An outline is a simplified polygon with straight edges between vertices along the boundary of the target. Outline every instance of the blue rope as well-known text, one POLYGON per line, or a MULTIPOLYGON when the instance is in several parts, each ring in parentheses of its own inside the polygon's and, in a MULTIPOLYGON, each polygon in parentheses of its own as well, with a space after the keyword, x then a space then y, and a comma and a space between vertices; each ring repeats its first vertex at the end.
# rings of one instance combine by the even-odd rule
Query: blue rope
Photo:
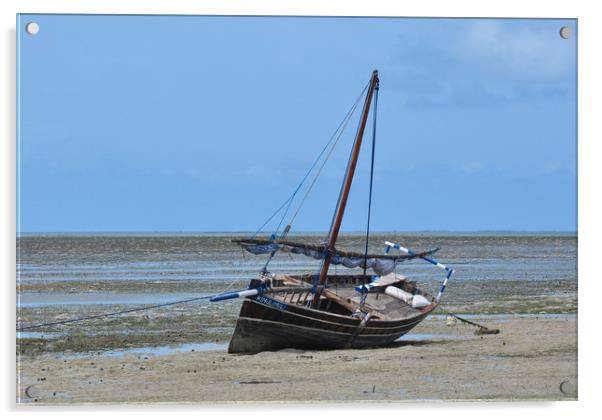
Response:
MULTIPOLYGON (((377 85, 376 89, 374 110, 373 117, 372 149, 371 162, 370 174, 369 195, 368 208, 367 225, 366 232, 365 255, 365 263, 363 273, 365 277, 367 270, 367 259, 369 243, 370 224, 371 214, 371 208, 373 185, 373 179, 374 167, 375 155, 376 133, 377 112, 378 100, 379 87, 377 85)), ((363 278, 363 284, 365 281, 363 278)))

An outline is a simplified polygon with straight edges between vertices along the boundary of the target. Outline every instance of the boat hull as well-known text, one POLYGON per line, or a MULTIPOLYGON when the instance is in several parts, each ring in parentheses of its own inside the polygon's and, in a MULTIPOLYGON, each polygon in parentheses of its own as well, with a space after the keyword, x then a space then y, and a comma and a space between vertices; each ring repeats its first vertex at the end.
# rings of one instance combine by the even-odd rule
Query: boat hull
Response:
POLYGON ((262 296, 245 299, 228 349, 228 353, 256 353, 264 351, 273 351, 285 348, 309 349, 336 349, 374 347, 390 344, 419 324, 435 308, 435 304, 415 316, 398 320, 383 320, 373 319, 363 323, 360 319, 349 316, 338 315, 297 305, 288 305, 278 300, 262 296))

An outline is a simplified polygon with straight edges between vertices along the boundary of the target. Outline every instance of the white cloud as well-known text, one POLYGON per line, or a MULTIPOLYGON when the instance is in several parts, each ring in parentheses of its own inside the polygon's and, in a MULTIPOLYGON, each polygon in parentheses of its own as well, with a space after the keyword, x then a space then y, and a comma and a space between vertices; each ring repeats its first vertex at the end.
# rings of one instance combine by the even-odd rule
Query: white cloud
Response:
POLYGON ((464 33, 459 34, 456 54, 463 59, 476 60, 486 67, 495 67, 504 72, 509 72, 516 76, 528 77, 540 80, 550 80, 566 75, 574 65, 574 39, 564 40, 559 35, 560 23, 557 30, 550 25, 544 25, 536 28, 519 25, 512 21, 473 21, 464 33))

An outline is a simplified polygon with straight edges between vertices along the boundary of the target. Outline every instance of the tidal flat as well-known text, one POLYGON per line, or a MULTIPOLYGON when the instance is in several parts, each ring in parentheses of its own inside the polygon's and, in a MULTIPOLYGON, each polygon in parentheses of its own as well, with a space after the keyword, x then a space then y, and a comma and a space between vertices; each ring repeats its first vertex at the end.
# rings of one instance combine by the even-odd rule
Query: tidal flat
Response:
MULTIPOLYGON (((254 355, 230 355, 225 351, 241 305, 239 299, 214 303, 202 300, 80 322, 42 326, 17 333, 17 402, 27 404, 131 403, 142 402, 312 401, 471 399, 513 400, 518 399, 575 399, 577 395, 577 299, 576 236, 568 234, 548 235, 403 235, 393 233, 373 235, 370 249, 380 253, 384 239, 398 240, 415 249, 442 247, 436 257, 457 270, 446 291, 441 308, 394 346, 379 349, 302 352, 292 350, 254 355), (474 328, 461 324, 447 325, 444 311, 453 312, 502 331, 497 335, 475 336, 474 328)), ((243 255, 227 235, 99 236, 29 235, 18 238, 17 324, 24 327, 152 306, 244 288, 265 262, 265 257, 243 255)), ((443 274, 425 263, 412 262, 399 265, 398 272, 416 280, 420 286, 436 292, 443 274)), ((300 273, 315 271, 317 262, 300 256, 277 255, 270 267, 274 272, 300 273)), ((343 235, 340 248, 362 249, 362 235, 343 235)), ((320 241, 314 234, 298 238, 305 241, 320 241)))

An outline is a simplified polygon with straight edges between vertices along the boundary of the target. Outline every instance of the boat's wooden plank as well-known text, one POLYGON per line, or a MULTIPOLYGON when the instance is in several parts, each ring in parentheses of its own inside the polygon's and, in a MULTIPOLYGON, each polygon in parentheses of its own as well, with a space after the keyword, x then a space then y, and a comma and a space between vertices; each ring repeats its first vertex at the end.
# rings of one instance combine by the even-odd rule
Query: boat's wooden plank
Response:
MULTIPOLYGON (((254 353, 271 350, 277 350, 285 348, 312 349, 330 349, 345 348, 350 342, 353 333, 330 330, 325 330, 296 324, 284 323, 279 321, 240 317, 237 323, 228 351, 232 353, 254 353)), ((396 331, 377 334, 369 334, 364 330, 354 338, 351 344, 351 348, 358 348, 388 345, 411 330, 418 323, 416 322, 396 331)))
POLYGON ((408 279, 404 276, 393 273, 391 273, 384 276, 382 276, 375 281, 371 282, 379 286, 386 286, 394 284, 402 281, 406 281, 408 279))
MULTIPOLYGON (((359 318, 349 317, 342 317, 336 318, 327 313, 303 307, 293 306, 289 306, 284 309, 275 308, 254 298, 245 300, 239 316, 244 317, 286 322, 287 323, 301 325, 314 328, 351 333, 355 331, 360 322, 359 318)), ((371 319, 366 326, 366 330, 368 334, 394 333, 418 322, 424 318, 426 314, 419 313, 411 318, 398 320, 395 322, 386 322, 376 319, 371 319)))
MULTIPOLYGON (((359 309, 359 304, 355 303, 349 298, 343 298, 328 289, 324 289, 322 293, 327 298, 332 300, 352 313, 359 309)), ((278 279, 282 279, 285 283, 296 284, 307 284, 302 281, 287 275, 276 276, 278 279)), ((372 316, 382 319, 387 319, 386 315, 379 312, 375 309, 369 306, 370 305, 365 305, 364 310, 368 310, 372 316)))

